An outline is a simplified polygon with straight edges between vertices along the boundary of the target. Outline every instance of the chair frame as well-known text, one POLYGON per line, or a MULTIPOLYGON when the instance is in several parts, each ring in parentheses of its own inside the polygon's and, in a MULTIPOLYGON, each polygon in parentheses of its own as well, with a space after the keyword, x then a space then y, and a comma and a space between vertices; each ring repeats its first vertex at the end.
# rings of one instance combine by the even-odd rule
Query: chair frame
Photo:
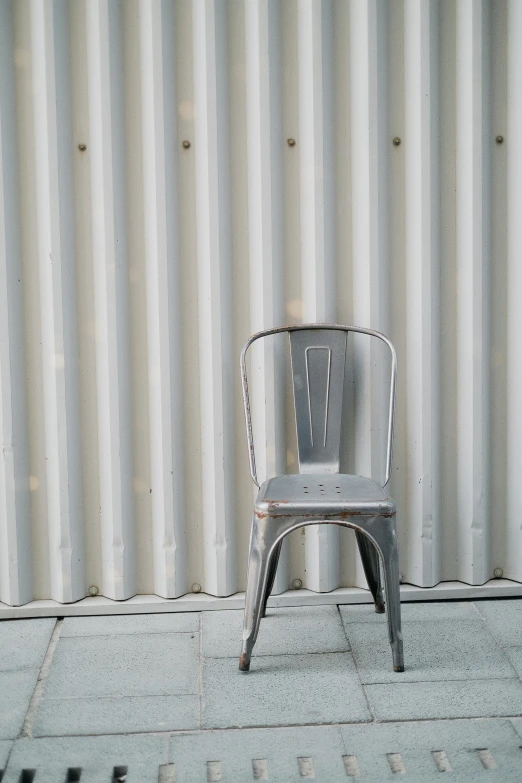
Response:
MULTIPOLYGON (((274 503, 256 504, 252 522, 242 647, 239 666, 241 672, 249 671, 252 651, 257 637, 261 618, 265 616, 267 600, 272 589, 283 539, 292 531, 311 524, 338 524, 355 530, 365 574, 374 599, 375 610, 380 613, 385 611, 379 562, 381 560, 384 576, 389 636, 393 659, 393 667, 396 672, 404 672, 403 646, 401 628, 398 550, 394 502, 389 498, 378 514, 370 514, 362 507, 356 507, 348 498, 342 516, 317 508, 305 515, 292 513, 291 504, 286 506, 284 514, 274 503)), ((383 488, 388 484, 391 473, 396 387, 397 361, 394 346, 386 336, 378 331, 354 326, 317 323, 278 327, 262 331, 251 336, 241 351, 241 375, 251 477, 256 487, 260 487, 257 476, 246 363, 247 352, 252 344, 258 340, 275 334, 319 330, 362 334, 379 339, 387 345, 391 354, 391 369, 385 479, 383 488)), ((299 428, 297 411, 295 425, 299 428)))

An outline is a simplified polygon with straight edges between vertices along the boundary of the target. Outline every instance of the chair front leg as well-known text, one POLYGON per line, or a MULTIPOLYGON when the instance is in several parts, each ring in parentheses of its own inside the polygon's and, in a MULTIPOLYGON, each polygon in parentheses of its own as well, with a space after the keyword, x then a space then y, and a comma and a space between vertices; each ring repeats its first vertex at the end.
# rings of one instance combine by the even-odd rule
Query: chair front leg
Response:
POLYGON ((368 585, 374 599, 375 609, 376 613, 384 613, 385 609, 383 595, 378 552, 372 542, 365 535, 356 530, 356 537, 363 566, 368 585))
POLYGON ((258 634, 260 621, 262 616, 265 593, 268 587, 270 559, 270 552, 276 537, 270 524, 271 520, 267 517, 260 519, 254 514, 251 534, 246 594, 241 656, 239 662, 240 671, 249 672, 252 651, 258 634))
POLYGON ((403 640, 401 626, 400 589, 399 564, 398 550, 396 533, 394 528, 393 533, 393 539, 390 544, 389 551, 389 556, 385 565, 385 583, 388 625, 389 629, 390 643, 392 648, 393 666, 395 672, 404 672, 403 640))
POLYGON ((403 640, 401 626, 400 587, 399 566, 399 557, 395 515, 387 519, 379 531, 379 543, 383 556, 383 565, 385 581, 386 608, 390 643, 392 648, 393 666, 395 672, 404 672, 403 640))
POLYGON ((380 517, 373 518, 366 523, 361 525, 378 546, 382 555, 382 563, 384 574, 386 609, 390 644, 392 649, 393 667, 395 672, 404 672, 403 641, 401 627, 400 587, 399 568, 399 558, 395 516, 386 518, 380 517))

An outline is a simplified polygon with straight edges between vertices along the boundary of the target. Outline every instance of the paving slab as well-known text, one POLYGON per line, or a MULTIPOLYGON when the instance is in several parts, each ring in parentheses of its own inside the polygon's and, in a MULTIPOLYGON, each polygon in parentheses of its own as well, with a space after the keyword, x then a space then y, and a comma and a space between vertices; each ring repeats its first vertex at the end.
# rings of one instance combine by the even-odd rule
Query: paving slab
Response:
POLYGON ((522 683, 518 680, 497 679, 496 680, 433 682, 414 682, 399 684, 369 684, 364 687, 375 717, 379 721, 396 721, 452 718, 522 716, 522 683))
POLYGON ((489 628, 502 647, 511 647, 522 646, 522 599, 498 599, 494 600, 475 601, 478 610, 489 628))
POLYGON ((20 671, 0 673, 0 739, 13 739, 18 736, 23 726, 24 721, 34 690, 38 676, 38 670, 21 670, 20 671))
POLYGON ((65 618, 61 630, 61 638, 69 637, 129 634, 179 633, 195 633, 199 632, 200 617, 199 613, 193 612, 187 613, 177 612, 173 613, 154 614, 78 617, 65 618))
MULTIPOLYGON (((268 609, 267 615, 261 622, 258 638, 255 647, 255 656, 338 652, 349 651, 349 644, 344 631, 339 612, 336 606, 321 606, 319 607, 288 607, 276 609, 268 609)), ((243 612, 239 610, 204 612, 202 622, 203 646, 203 655, 207 657, 221 658, 226 657, 240 657, 243 622, 243 612)))
POLYGON ((405 621, 403 625, 405 672, 398 674, 393 671, 391 653, 386 626, 370 623, 348 623, 346 629, 361 679, 363 683, 401 682, 503 678, 514 678, 515 670, 480 618, 476 620, 435 620, 431 623, 420 621, 405 621))
POLYGON ((45 699, 39 704, 33 731, 33 736, 72 736, 135 733, 200 729, 200 700, 198 695, 185 695, 183 696, 161 696, 72 699, 45 699))
POLYGON ((156 633, 150 635, 140 634, 108 636, 96 636, 61 639, 56 649, 45 689, 45 698, 75 698, 195 694, 199 692, 198 678, 199 668, 199 634, 164 634, 156 633))
POLYGON ((68 769, 82 769, 81 783, 107 783, 114 778, 114 768, 127 768, 126 783, 154 783, 267 780, 285 783, 310 778, 331 783, 356 777, 362 781, 395 781, 402 771, 410 783, 439 779, 440 771, 451 767, 450 779, 459 783, 521 783, 522 770, 522 682, 522 648, 519 619, 522 600, 497 600, 476 602, 446 602, 402 604, 407 672, 400 675, 392 672, 385 616, 375 614, 371 606, 342 607, 341 612, 365 687, 361 684, 336 607, 270 609, 263 623, 250 674, 240 674, 236 668, 242 621, 242 611, 112 617, 72 618, 65 621, 33 727, 35 739, 14 740, 19 736, 55 621, 51 619, 0 622, 0 646, 4 659, 0 664, 0 771, 13 748, 2 783, 21 783, 24 770, 36 769, 35 783, 66 781, 68 769), (199 626, 203 630, 203 701, 199 703, 199 626), (20 670, 1 671, 1 663, 20 670))
MULTIPOLYGON (((438 620, 451 620, 462 619, 475 620, 479 619, 476 607, 472 601, 460 602, 421 602, 401 603, 401 616, 403 623, 410 620, 432 622, 438 620)), ((343 605, 339 607, 340 613, 345 623, 359 622, 387 625, 386 615, 376 613, 372 605, 343 605)))
POLYGON ((0 671, 12 671, 24 669, 40 669, 43 662, 56 620, 52 617, 28 620, 6 620, 0 621, 0 671))
POLYGON ((208 732, 191 735, 175 736, 170 739, 169 760, 175 764, 175 782, 205 783, 209 780, 220 780, 238 783, 254 780, 267 780, 283 783, 301 783, 307 776, 325 783, 339 783, 346 780, 343 758, 343 742, 338 726, 269 729, 249 729, 208 732))
POLYGON ((440 772, 451 773, 450 780, 459 783, 468 783, 478 781, 520 781, 522 777, 522 752, 519 747, 520 740, 509 720, 478 720, 431 721, 351 726, 342 726, 341 731, 345 744, 345 753, 350 756, 352 769, 356 766, 362 780, 389 781, 398 780, 390 762, 395 766, 403 769, 408 781, 412 779, 421 781, 440 780, 440 772), (492 764, 493 768, 485 768, 480 756, 492 764), (488 756, 483 755, 487 750, 488 756))
POLYGON ((166 760, 168 735, 134 735, 124 736, 28 739, 19 740, 15 742, 2 783, 18 783, 25 780, 23 770, 36 770, 35 783, 61 783, 66 780, 68 769, 81 770, 81 783, 110 783, 114 778, 114 767, 127 767, 125 783, 158 783, 158 769, 166 760))
POLYGON ((297 656, 259 656, 252 659, 250 673, 239 673, 236 659, 205 659, 203 669, 203 692, 202 725, 206 728, 334 723, 344 721, 366 721, 371 719, 351 655, 345 653, 297 656))

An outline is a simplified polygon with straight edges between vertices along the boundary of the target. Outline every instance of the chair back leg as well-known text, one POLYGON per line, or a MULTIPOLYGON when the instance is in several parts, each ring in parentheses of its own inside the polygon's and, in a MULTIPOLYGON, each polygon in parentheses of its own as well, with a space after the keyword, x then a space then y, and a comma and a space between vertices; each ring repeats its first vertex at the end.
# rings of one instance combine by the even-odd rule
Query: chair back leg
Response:
POLYGON ((382 563, 384 574, 386 611, 387 615, 389 638, 392 650, 394 672, 404 672, 403 642, 401 626, 399 559, 395 516, 387 519, 385 524, 373 526, 369 533, 379 546, 382 557, 382 563))
POLYGON ((277 570, 281 549, 283 541, 281 540, 275 547, 270 558, 267 587, 264 594, 262 606, 261 616, 263 619, 266 615, 267 602, 272 590, 277 570))
POLYGON ((368 537, 356 530, 356 537, 363 566, 368 585, 374 599, 375 609, 376 613, 384 613, 385 608, 382 590, 382 585, 378 552, 368 537))

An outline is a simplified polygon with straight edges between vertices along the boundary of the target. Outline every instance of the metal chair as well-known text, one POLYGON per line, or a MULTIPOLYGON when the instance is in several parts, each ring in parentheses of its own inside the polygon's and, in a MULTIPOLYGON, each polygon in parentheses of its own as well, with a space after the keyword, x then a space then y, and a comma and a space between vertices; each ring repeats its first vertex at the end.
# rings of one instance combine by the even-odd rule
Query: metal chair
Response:
POLYGON ((300 474, 274 477, 262 483, 256 499, 251 532, 240 671, 248 672, 261 618, 265 616, 267 599, 272 589, 283 538, 293 530, 310 524, 336 524, 354 529, 367 581, 378 613, 385 612, 379 563, 380 558, 384 575, 388 625, 394 672, 404 672, 403 647, 401 628, 398 552, 394 502, 383 489, 390 479, 396 380, 396 354, 392 343, 381 332, 357 327, 325 324, 308 324, 270 329, 254 334, 244 345, 241 355, 241 369, 251 477, 258 488, 249 398, 246 359, 248 348, 258 339, 284 332, 289 334, 300 474), (391 374, 385 482, 382 486, 368 477, 340 474, 340 443, 347 332, 365 334, 383 341, 391 351, 391 374))

